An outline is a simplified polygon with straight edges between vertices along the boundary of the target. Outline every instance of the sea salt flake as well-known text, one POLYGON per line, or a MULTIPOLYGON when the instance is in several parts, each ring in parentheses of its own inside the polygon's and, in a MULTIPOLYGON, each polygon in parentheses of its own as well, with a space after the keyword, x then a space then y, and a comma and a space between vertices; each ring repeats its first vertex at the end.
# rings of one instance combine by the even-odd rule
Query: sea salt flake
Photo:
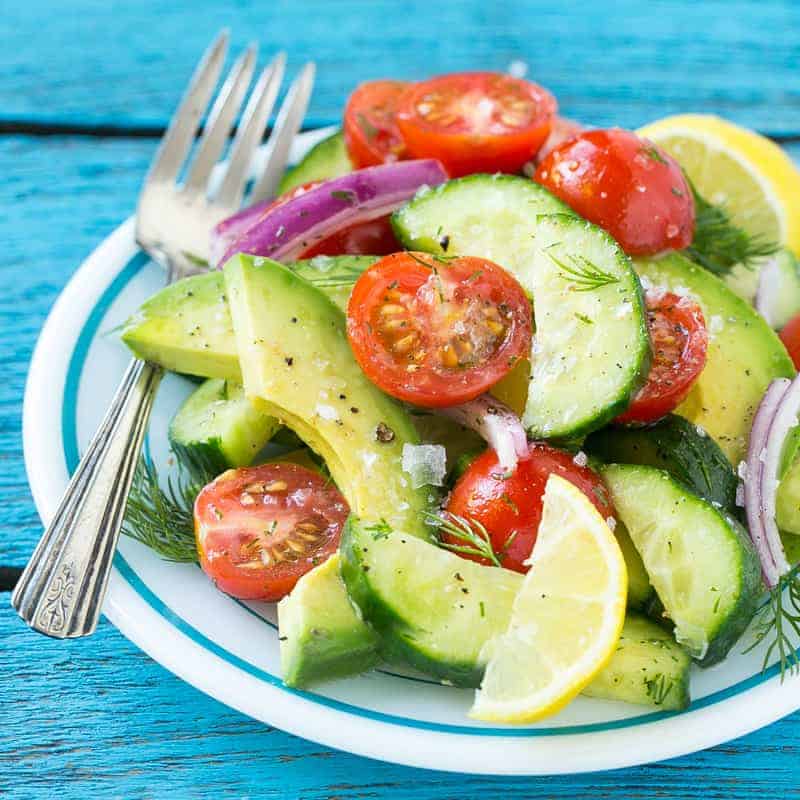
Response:
POLYGON ((577 466, 584 467, 588 464, 588 457, 586 453, 582 451, 578 451, 575 455, 572 460, 577 466))
POLYGON ((446 472, 446 451, 443 446, 430 444, 414 445, 406 443, 403 447, 402 454, 402 470, 410 476, 412 488, 420 488, 426 485, 439 486, 443 485, 446 472))

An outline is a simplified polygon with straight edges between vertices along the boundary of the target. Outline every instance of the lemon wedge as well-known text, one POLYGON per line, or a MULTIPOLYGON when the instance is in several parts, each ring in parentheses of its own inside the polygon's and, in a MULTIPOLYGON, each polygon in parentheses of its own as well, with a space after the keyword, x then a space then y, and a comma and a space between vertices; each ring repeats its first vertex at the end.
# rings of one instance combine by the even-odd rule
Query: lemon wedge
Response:
POLYGON ((751 234, 785 246, 800 255, 800 172, 786 153, 771 140, 716 116, 700 114, 685 114, 663 118, 638 130, 639 135, 647 137, 670 153, 682 166, 700 193, 711 203, 725 207, 735 223, 751 234))
POLYGON ((477 692, 470 716, 481 720, 512 723, 528 723, 557 712, 575 697, 609 661, 617 645, 624 620, 627 590, 627 572, 620 548, 609 526, 586 496, 571 483, 552 474, 546 486, 543 511, 536 544, 530 562, 531 566, 514 601, 508 630, 487 644, 488 663, 481 687, 477 692))

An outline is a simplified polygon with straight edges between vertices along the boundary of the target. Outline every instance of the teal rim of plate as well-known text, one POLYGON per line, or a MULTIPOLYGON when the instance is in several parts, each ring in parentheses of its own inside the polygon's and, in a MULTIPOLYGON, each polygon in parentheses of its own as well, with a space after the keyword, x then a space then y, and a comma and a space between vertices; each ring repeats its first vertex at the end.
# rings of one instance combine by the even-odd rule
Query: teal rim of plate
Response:
MULTIPOLYGON (((489 728, 431 722, 370 710, 312 692, 287 687, 279 677, 257 667, 217 644, 191 625, 162 601, 144 582, 119 551, 114 557, 114 566, 129 585, 153 611, 198 645, 227 663, 272 686, 311 702, 348 714, 384 723, 442 733, 474 736, 521 737, 561 736, 602 732, 652 723, 693 712, 734 697, 779 675, 778 664, 737 683, 692 702, 688 708, 680 711, 658 711, 613 721, 545 728, 489 728)), ((151 261, 146 254, 140 252, 133 256, 109 284, 90 311, 76 340, 69 362, 65 381, 61 414, 63 451, 68 473, 73 473, 79 461, 77 434, 77 406, 79 387, 89 349, 108 310, 129 283, 151 261)), ((392 674, 391 677, 407 680, 415 678, 392 674)))

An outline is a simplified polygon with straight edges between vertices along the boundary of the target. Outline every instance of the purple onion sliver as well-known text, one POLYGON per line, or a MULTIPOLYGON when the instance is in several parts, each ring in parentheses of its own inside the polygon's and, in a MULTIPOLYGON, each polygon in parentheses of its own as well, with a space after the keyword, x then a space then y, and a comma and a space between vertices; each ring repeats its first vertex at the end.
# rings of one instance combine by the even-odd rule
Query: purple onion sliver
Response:
POLYGON ((296 259, 313 245, 341 229, 391 213, 408 200, 423 186, 435 186, 447 180, 447 175, 439 162, 431 159, 405 161, 366 168, 325 182, 303 194, 271 209, 261 216, 245 231, 230 244, 217 266, 221 266, 231 256, 240 252, 284 261, 296 259))
POLYGON ((528 456, 528 445, 526 432, 518 416, 507 406, 489 394, 484 394, 471 401, 455 406, 435 410, 479 434, 497 454, 499 465, 505 472, 512 472, 516 469, 517 461, 528 456))
POLYGON ((265 209, 269 207, 274 201, 269 199, 243 209, 219 223, 211 232, 210 251, 211 263, 216 265, 222 263, 222 259, 226 252, 233 243, 252 226, 265 209))
POLYGON ((773 419, 780 403, 790 384, 788 379, 782 378, 775 380, 770 384, 761 401, 754 417, 749 440, 746 464, 746 474, 743 479, 744 487, 744 500, 749 532, 760 561, 765 581, 770 588, 776 585, 780 576, 767 537, 764 524, 764 513, 762 493, 765 451, 773 419))
POLYGON ((776 522, 776 503, 784 445, 793 428, 797 426, 800 409, 800 377, 795 377, 784 393, 772 420, 767 441, 762 476, 761 499, 764 517, 765 538, 772 554, 774 563, 779 577, 787 572, 790 567, 776 522))

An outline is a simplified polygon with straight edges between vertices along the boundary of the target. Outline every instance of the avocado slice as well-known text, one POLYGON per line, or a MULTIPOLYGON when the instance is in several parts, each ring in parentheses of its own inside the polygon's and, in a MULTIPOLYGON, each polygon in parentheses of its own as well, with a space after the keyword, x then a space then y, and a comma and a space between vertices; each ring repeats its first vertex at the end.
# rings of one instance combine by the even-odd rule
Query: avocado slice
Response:
MULTIPOLYGON (((121 338, 137 357, 160 365, 170 371, 210 378, 221 378, 241 383, 241 371, 222 272, 214 271, 188 277, 168 286, 149 298, 124 325, 121 338)), ((319 256, 292 264, 291 269, 312 283, 341 308, 345 309, 352 286, 363 271, 378 259, 373 256, 319 256)))
MULTIPOLYGON (((270 260, 238 255, 228 261, 223 272, 241 361, 245 393, 265 412, 281 420, 323 458, 354 513, 382 527, 390 525, 410 537, 427 537, 431 534, 424 517, 438 493, 430 487, 413 488, 401 468, 402 445, 420 443, 409 413, 397 402, 380 391, 366 378, 352 355, 346 335, 344 313, 323 292, 288 268, 270 260)), ((292 685, 361 671, 376 658, 375 634, 353 610, 338 570, 327 563, 311 571, 279 608, 279 627, 283 637, 282 658, 285 680, 292 685), (323 643, 316 631, 327 631, 323 643)))
POLYGON ((794 367, 781 341, 756 311, 727 287, 719 278, 677 253, 657 259, 636 259, 633 264, 646 288, 663 288, 692 298, 701 306, 709 333, 706 366, 684 402, 676 409, 676 413, 702 428, 715 439, 731 463, 735 465, 744 458, 754 413, 769 383, 775 378, 795 376, 794 367))

